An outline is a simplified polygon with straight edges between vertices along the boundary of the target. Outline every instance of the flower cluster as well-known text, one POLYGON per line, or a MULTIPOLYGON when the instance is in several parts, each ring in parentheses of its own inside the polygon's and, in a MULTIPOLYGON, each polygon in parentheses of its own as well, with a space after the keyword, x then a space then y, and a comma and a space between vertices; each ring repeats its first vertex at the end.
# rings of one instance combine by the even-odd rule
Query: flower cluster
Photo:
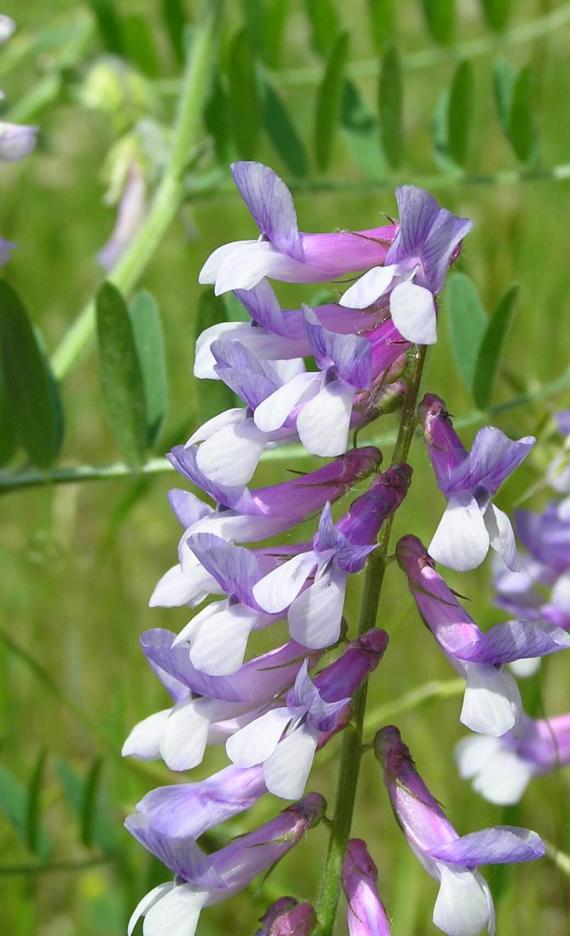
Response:
MULTIPOLYGON (((259 238, 220 246, 203 265, 199 282, 213 285, 217 295, 231 289, 250 317, 248 322, 224 322, 207 329, 196 342, 195 376, 224 382, 243 403, 211 419, 167 455, 173 467, 208 499, 180 487, 169 492, 170 504, 182 528, 176 564, 163 575, 151 596, 151 606, 197 608, 179 634, 163 629, 148 630, 140 640, 145 657, 171 697, 168 706, 134 726, 122 753, 141 758, 161 758, 174 771, 190 770, 202 762, 208 745, 223 744, 230 764, 203 780, 158 788, 143 798, 126 822, 128 830, 174 873, 174 882, 155 887, 135 909, 129 933, 142 915, 144 936, 193 936, 201 909, 230 897, 292 849, 326 812, 322 796, 304 792, 315 754, 350 722, 353 698, 387 651, 388 633, 369 625, 348 642, 344 606, 348 581, 370 564, 381 531, 401 505, 411 481, 411 467, 396 460, 381 472, 382 452, 370 445, 349 448, 350 432, 416 398, 410 368, 418 346, 435 342, 439 292, 472 224, 441 208, 430 194, 408 185, 397 190, 399 221, 368 230, 310 234, 300 232, 291 193, 272 169, 245 161, 232 166, 234 181, 259 230, 259 238), (295 802, 277 817, 208 855, 197 842, 205 833, 251 807, 267 793, 295 802), (271 487, 250 486, 261 456, 289 442, 300 442, 309 454, 333 460, 271 487), (327 281, 362 274, 335 303, 283 310, 268 279, 300 283, 327 281), (258 655, 249 651, 258 631, 284 634, 284 642, 258 655), (312 539, 296 541, 292 530, 302 521, 318 517, 312 539), (266 543, 286 533, 288 543, 266 543)), ((418 416, 439 486, 448 504, 428 553, 415 536, 401 538, 396 553, 420 612, 443 652, 467 682, 461 720, 473 730, 497 739, 516 734, 524 719, 516 683, 505 663, 550 654, 570 646, 567 633, 551 620, 509 621, 483 634, 434 568, 434 559, 461 571, 480 565, 491 545, 513 569, 517 552, 509 519, 491 502, 500 485, 532 449, 532 437, 513 442, 495 428, 481 429, 469 454, 455 434, 442 400, 428 393, 419 406, 418 416)), ((451 936, 474 936, 485 926, 493 933, 493 902, 477 864, 528 861, 544 854, 537 834, 503 826, 459 837, 420 778, 396 727, 379 730, 373 745, 384 769, 389 798, 407 839, 427 871, 441 883, 433 922, 451 936)), ((347 843, 341 877, 350 936, 386 936, 391 924, 377 891, 377 869, 362 840, 347 843)), ((312 906, 284 896, 264 914, 259 935, 309 934, 317 922, 312 906)))

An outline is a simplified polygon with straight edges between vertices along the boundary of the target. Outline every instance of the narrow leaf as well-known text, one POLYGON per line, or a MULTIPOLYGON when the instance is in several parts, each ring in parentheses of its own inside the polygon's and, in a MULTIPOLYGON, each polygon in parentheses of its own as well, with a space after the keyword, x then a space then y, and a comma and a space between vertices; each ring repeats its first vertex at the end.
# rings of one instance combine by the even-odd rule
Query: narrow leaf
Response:
POLYGON ((10 398, 11 409, 19 438, 31 461, 41 468, 47 468, 55 461, 60 449, 62 438, 62 414, 59 393, 40 341, 31 324, 26 310, 14 289, 6 281, 0 281, 0 339, 5 385, 10 398))
POLYGON ((156 442, 166 414, 167 404, 167 382, 165 349, 162 325, 158 306, 153 296, 144 290, 136 294, 130 302, 129 312, 134 335, 136 350, 143 381, 147 432, 147 446, 152 447, 156 442))
MULTIPOLYGON (((232 391, 220 380, 196 380, 199 419, 201 423, 226 410, 236 406, 236 398, 232 391)), ((196 338, 205 329, 229 319, 226 313, 226 306, 222 298, 215 296, 213 289, 202 291, 199 301, 196 325, 196 338)))
POLYGON ((81 839, 83 844, 87 847, 93 846, 95 840, 95 832, 97 823, 98 803, 98 799, 103 763, 102 758, 95 758, 88 773, 83 790, 81 813, 81 839))
POLYGON ((493 66, 493 83, 495 102, 499 120, 505 134, 509 137, 510 133, 511 114, 513 102, 514 91, 516 80, 516 72, 513 66, 509 62, 502 60, 496 60, 493 66))
POLYGON ((455 21, 455 5, 454 0, 422 0, 422 4, 428 28, 432 37, 437 43, 445 45, 450 43, 453 37, 455 21))
POLYGON ((308 171, 308 157, 303 143, 293 123, 283 100, 270 83, 262 78, 260 84, 263 113, 263 122, 268 135, 276 151, 283 160, 292 174, 298 177, 306 176, 308 171))
POLYGON ((514 309, 515 302, 518 291, 518 284, 513 284, 503 297, 489 322, 482 340, 476 366, 473 384, 473 394, 476 405, 483 410, 487 408, 491 400, 502 351, 508 329, 514 309))
POLYGON ((506 27, 511 11, 511 0, 481 0, 482 7, 489 26, 496 32, 503 32, 506 27))
POLYGON ((20 782, 8 769, 0 764, 0 809, 3 813, 23 836, 25 839, 26 819, 26 805, 27 799, 25 787, 20 782))
POLYGON ((116 0, 88 0, 95 16, 99 32, 105 47, 108 51, 121 56, 125 52, 121 20, 117 8, 116 0))
POLYGON ((435 160, 441 171, 447 174, 457 174, 458 170, 458 166, 451 157, 449 149, 448 134, 448 124, 449 102, 450 96, 449 91, 444 91, 440 93, 437 101, 432 122, 432 136, 435 160))
POLYGON ((125 301, 116 287, 110 283, 104 283, 97 293, 96 302, 97 333, 100 358, 102 387, 110 426, 118 445, 130 465, 137 466, 142 464, 146 447, 147 431, 143 378, 137 352, 133 327, 125 301))
POLYGON ((395 0, 368 0, 371 30, 374 44, 378 52, 381 52, 394 35, 396 23, 395 10, 395 0))
POLYGON ((213 136, 215 153, 219 162, 226 168, 228 163, 232 161, 234 150, 230 121, 229 101, 220 78, 217 74, 213 80, 204 111, 204 120, 209 133, 213 136))
POLYGON ((5 381, 1 355, 0 356, 0 466, 5 465, 11 458, 17 447, 17 431, 10 397, 5 381))
POLYGON ((262 52, 264 60, 270 68, 276 69, 280 67, 282 59, 283 37, 288 13, 290 9, 289 0, 265 0, 264 11, 262 43, 262 52))
POLYGON ((186 16, 184 6, 184 0, 161 0, 161 6, 162 16, 171 45, 175 55, 179 62, 183 63, 185 59, 185 37, 186 16))
POLYGON ((382 62, 379 80, 379 110, 381 141, 383 150, 390 165, 395 169, 401 164, 403 149, 402 116, 403 104, 403 90, 400 55, 396 46, 391 46, 386 49, 382 62))
POLYGON ((365 102, 356 85, 350 79, 344 82, 341 118, 342 127, 353 156, 367 174, 372 177, 380 177, 385 167, 385 158, 380 146, 379 130, 377 121, 365 102))
POLYGON ((133 14, 126 18, 123 25, 123 32, 127 56, 140 70, 144 74, 151 78, 157 78, 160 72, 160 66, 154 39, 154 34, 148 21, 143 15, 133 14))
POLYGON ((240 158, 251 159, 255 156, 260 126, 260 104, 258 96, 254 52, 248 31, 244 28, 237 32, 231 41, 228 56, 229 97, 231 106, 230 113, 234 139, 240 158))
POLYGON ((39 755, 30 778, 27 792, 26 815, 26 840, 30 851, 41 858, 46 858, 51 850, 50 843, 45 830, 41 821, 41 795, 44 777, 46 760, 46 752, 42 751, 39 755))
POLYGON ((344 82, 344 74, 348 52, 349 34, 345 32, 339 36, 328 57, 324 75, 317 93, 315 125, 315 152, 318 168, 323 172, 327 170, 331 158, 334 139, 340 115, 344 82))
POLYGON ((529 65, 520 71, 514 87, 510 119, 510 139, 514 150, 518 158, 525 163, 531 161, 536 154, 537 146, 537 135, 534 108, 534 77, 531 69, 529 65))
POLYGON ((340 29, 340 22, 337 10, 332 0, 305 0, 305 6, 311 26, 311 34, 312 44, 317 53, 324 58, 328 57, 336 44, 340 29))
POLYGON ((471 392, 480 348, 487 323, 487 315, 473 282, 466 274, 459 272, 452 272, 449 277, 445 292, 445 297, 450 330, 452 351, 458 372, 466 388, 471 392))
POLYGON ((474 112, 474 77, 472 65, 469 61, 463 61, 457 67, 453 79, 449 98, 448 113, 448 145, 451 156, 458 165, 465 166, 468 158, 474 112))

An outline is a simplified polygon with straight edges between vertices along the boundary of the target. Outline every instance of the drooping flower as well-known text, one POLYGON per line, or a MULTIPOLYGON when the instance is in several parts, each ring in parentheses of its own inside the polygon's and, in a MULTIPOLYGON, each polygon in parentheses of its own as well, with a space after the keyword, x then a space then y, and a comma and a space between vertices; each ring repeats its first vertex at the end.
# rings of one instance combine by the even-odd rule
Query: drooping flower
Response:
POLYGON ((237 289, 251 289, 267 276, 277 280, 300 283, 325 281, 384 262, 387 252, 396 232, 396 227, 392 225, 356 232, 337 232, 325 234, 308 234, 299 232, 296 213, 290 191, 282 180, 268 167, 256 162, 235 162, 231 168, 234 181, 260 231, 260 239, 233 242, 218 248, 212 253, 200 271, 199 280, 200 284, 214 284, 216 294, 237 289))
POLYGON ((378 870, 369 853, 365 842, 360 839, 353 839, 348 842, 343 862, 341 880, 347 903, 347 921, 349 936, 390 936, 391 929, 388 916, 378 893, 378 870))
POLYGON ((384 631, 372 630, 351 643, 343 655, 311 680, 306 662, 298 673, 294 687, 286 696, 285 705, 273 708, 233 734, 226 744, 227 755, 238 767, 247 768, 262 764, 265 782, 269 792, 287 799, 295 799, 303 793, 315 753, 324 736, 330 736, 346 724, 351 697, 361 683, 380 662, 388 642, 388 636, 384 631))
POLYGON ((499 737, 515 727, 522 710, 520 695, 514 678, 503 665, 516 660, 550 655, 570 647, 570 635, 560 628, 547 622, 509 621, 483 632, 463 608, 454 593, 435 569, 433 562, 420 540, 414 536, 405 536, 397 543, 396 552, 399 564, 407 575, 409 587, 421 616, 450 662, 467 681, 460 720, 474 731, 499 737))
POLYGON ((315 912, 312 906, 308 902, 300 903, 292 897, 283 897, 278 900, 269 908, 260 921, 262 925, 256 932, 255 936, 310 936, 314 929, 317 921, 315 912))
POLYGON ((119 199, 115 224, 111 235, 97 256, 98 262, 106 272, 113 269, 138 230, 145 216, 147 188, 144 171, 141 164, 133 158, 127 170, 119 199))
POLYGON ((143 823, 137 824, 134 817, 128 826, 130 832, 174 873, 174 881, 156 887, 140 901, 129 921, 128 932, 131 936, 140 917, 144 917, 143 936, 165 936, 176 932, 184 936, 194 936, 202 909, 230 898, 241 891, 259 874, 273 865, 303 839, 307 831, 319 823, 327 806, 321 794, 311 793, 253 832, 236 839, 207 857, 198 847, 194 839, 175 835, 160 834, 143 823))
POLYGON ((521 718, 516 735, 511 732, 499 738, 483 736, 468 736, 458 743, 455 754, 461 777, 472 780, 472 787, 487 800, 498 805, 511 805, 519 801, 533 777, 551 772, 570 763, 570 713, 548 719, 533 719, 526 715, 521 718))
POLYGON ((478 865, 526 862, 540 858, 546 853, 544 845, 537 833, 511 826, 496 826, 460 837, 416 770, 412 757, 396 727, 388 726, 378 731, 374 743, 376 755, 383 767, 385 783, 396 818, 412 849, 428 873, 440 883, 433 915, 433 923, 448 936, 477 936, 485 927, 491 936, 495 933, 495 916, 492 896, 486 881, 477 870, 478 865))
POLYGON ((287 609, 291 637, 307 647, 318 648, 334 644, 339 636, 345 592, 349 574, 361 571, 364 567, 368 556, 375 549, 377 536, 382 524, 397 508, 404 498, 411 479, 411 467, 401 464, 376 477, 368 491, 355 500, 346 515, 337 523, 333 522, 330 507, 325 507, 311 549, 302 551, 287 562, 279 565, 253 587, 253 595, 259 606, 269 613, 282 613, 287 609), (308 579, 312 579, 308 587, 304 587, 308 579))
POLYGON ((472 228, 472 222, 466 218, 460 218, 441 208, 435 198, 428 193, 411 185, 397 188, 396 193, 400 219, 398 231, 385 259, 385 265, 373 267, 344 293, 340 303, 350 307, 364 309, 380 302, 388 307, 395 326, 403 337, 418 344, 432 344, 437 340, 436 321, 436 297, 443 287, 448 267, 457 255, 462 241, 472 228))
POLYGON ((512 527, 508 517, 491 502, 501 485, 516 469, 527 456, 536 442, 531 435, 513 442, 497 428, 487 427, 477 433, 471 451, 467 452, 455 432, 443 401, 434 394, 426 394, 419 406, 419 413, 429 454, 439 487, 447 499, 447 506, 429 547, 430 554, 439 562, 457 571, 466 571, 476 568, 484 559, 490 547, 499 552, 508 566, 514 569, 516 561, 516 547, 512 527))
POLYGON ((198 603, 209 594, 222 590, 186 544, 192 533, 209 532, 233 542, 253 542, 271 537, 288 530, 314 512, 322 509, 325 503, 337 500, 353 485, 365 478, 381 464, 382 453, 372 446, 355 449, 314 471, 276 485, 251 490, 245 487, 225 487, 214 484, 201 473, 196 462, 196 448, 177 446, 169 454, 169 460, 178 471, 206 492, 218 505, 217 509, 206 504, 190 492, 178 489, 169 491, 171 507, 184 530, 179 549, 179 562, 160 579, 150 599, 151 606, 173 606, 198 603))

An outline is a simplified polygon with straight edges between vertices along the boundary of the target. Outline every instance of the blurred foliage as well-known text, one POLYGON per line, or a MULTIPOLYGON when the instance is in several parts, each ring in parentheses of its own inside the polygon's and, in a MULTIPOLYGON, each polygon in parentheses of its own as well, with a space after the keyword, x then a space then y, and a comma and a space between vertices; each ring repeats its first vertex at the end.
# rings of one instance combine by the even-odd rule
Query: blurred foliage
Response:
MULTIPOLYGON (((226 4, 216 35, 202 111, 188 151, 181 154, 183 185, 174 187, 163 226, 133 273, 111 274, 121 291, 121 352, 100 341, 99 355, 89 353, 95 318, 57 389, 47 362, 104 278, 94 258, 113 230, 115 208, 131 161, 141 165, 153 208, 170 171, 184 56, 200 28, 198 0, 29 0, 25 5, 7 1, 2 11, 18 19, 18 33, 0 52, 3 117, 39 125, 40 147, 24 164, 0 166, 0 233, 18 244, 0 295, 0 327, 4 364, 0 382, 0 451, 10 478, 35 466, 107 465, 123 455, 136 463, 186 438, 216 401, 197 389, 191 372, 196 325, 233 311, 196 285, 203 259, 221 242, 253 236, 253 224, 231 187, 227 166, 233 157, 258 158, 274 166, 294 187, 302 229, 368 228, 394 212, 393 186, 405 180, 433 188, 446 206, 476 222, 443 300, 441 339, 430 355, 425 386, 442 395, 458 419, 492 403, 494 422, 512 436, 535 432, 542 444, 502 493, 501 508, 509 510, 536 487, 555 446, 549 417, 565 397, 541 398, 539 389, 567 371, 567 239, 570 4, 543 0, 445 0, 354 0, 245 0, 226 4), (161 347, 164 334, 165 368, 149 369, 148 347, 161 347), (515 408, 501 406, 520 393, 536 394, 535 402, 515 408), (507 333, 515 281, 519 284, 514 322, 507 333), (8 346, 3 324, 18 319, 8 346), (147 291, 128 304, 138 281, 147 291), (471 331, 465 332, 464 309, 471 309, 471 331), (30 381, 14 379, 23 363, 30 381)), ((14 936, 96 936, 120 933, 137 899, 166 874, 120 827, 124 816, 150 787, 177 780, 160 765, 120 760, 120 744, 134 722, 163 705, 163 694, 141 657, 136 637, 149 626, 183 626, 186 613, 146 608, 153 584, 174 559, 178 531, 165 500, 171 477, 126 475, 116 480, 15 491, 2 499, 3 618, 0 645, 0 837, 0 925, 14 936)), ((397 719, 426 779, 464 832, 502 821, 532 826, 561 849, 570 850, 567 773, 535 781, 515 816, 484 803, 456 775, 450 751, 459 736, 458 699, 427 700, 397 719)), ((381 872, 382 895, 393 916, 395 936, 426 936, 435 886, 409 854, 388 807, 376 763, 364 762, 354 835, 365 835, 381 872)), ((390 652, 371 683, 370 712, 428 681, 452 676, 420 621, 397 570, 389 568, 379 623, 391 632, 390 652)), ((546 862, 487 875, 498 897, 498 932, 562 936, 570 930, 568 882, 546 862)), ((203 934, 249 933, 274 894, 315 898, 326 830, 317 828, 298 855, 287 857, 257 895, 251 892, 206 912, 200 926, 203 934)), ((428 539, 442 510, 425 454, 420 445, 411 450, 416 482, 394 526, 428 539)), ((530 710, 555 714, 569 708, 567 659, 552 659, 523 687, 530 710)), ((482 627, 502 619, 490 602, 489 567, 454 580, 482 627)), ((310 461, 291 458, 260 465, 259 484, 282 480, 285 468, 308 469, 310 461)), ((336 779, 333 757, 316 767, 310 783, 332 798, 336 779)), ((213 838, 242 832, 278 804, 266 801, 213 838)), ((296 306, 307 290, 287 285, 278 289, 285 305, 296 306)), ((196 778, 224 764, 223 753, 210 751, 196 778)), ((358 605, 358 584, 346 609, 350 621, 358 605)), ((389 415, 377 431, 392 433, 397 418, 389 415)), ((541 489, 529 503, 541 505, 547 495, 541 489)))

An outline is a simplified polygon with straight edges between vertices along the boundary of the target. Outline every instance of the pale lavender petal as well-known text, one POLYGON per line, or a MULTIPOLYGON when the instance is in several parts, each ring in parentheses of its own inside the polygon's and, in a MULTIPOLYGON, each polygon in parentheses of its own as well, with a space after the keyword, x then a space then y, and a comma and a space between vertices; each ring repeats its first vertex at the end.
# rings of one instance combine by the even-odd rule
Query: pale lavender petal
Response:
POLYGON ((303 261, 304 255, 298 229, 296 213, 291 193, 280 177, 268 167, 260 163, 251 161, 240 161, 232 164, 231 169, 234 181, 261 233, 280 250, 299 261, 303 261))
POLYGON ((0 160, 11 162, 18 161, 28 155, 34 149, 36 142, 37 128, 35 127, 3 122, 0 122, 0 160))
POLYGON ((250 324, 239 322, 227 322, 223 321, 213 325, 201 332, 196 341, 193 374, 199 379, 221 379, 215 370, 216 360, 211 349, 213 344, 220 339, 247 339, 247 333, 252 330, 250 324))
POLYGON ((220 538, 208 533, 197 533, 187 538, 187 544, 202 565, 216 581, 224 593, 248 605, 253 604, 252 589, 263 574, 260 564, 251 550, 231 544, 220 538))
POLYGON ((397 188, 395 193, 397 202, 400 220, 398 231, 386 259, 388 263, 397 263, 419 252, 428 235, 431 228, 440 211, 440 207, 436 199, 430 194, 424 190, 411 185, 405 185, 397 188))
MULTIPOLYGON (((170 489, 167 496, 172 510, 176 518, 180 524, 185 530, 204 517, 210 515, 213 511, 211 507, 191 492, 181 489, 170 489)), ((173 449, 171 454, 179 449, 181 454, 187 455, 192 449, 186 449, 182 446, 173 449)), ((169 459, 175 468, 177 466, 176 461, 169 459)))
POLYGON ((450 864, 468 867, 474 867, 481 864, 494 864, 519 863, 538 859, 545 855, 545 845, 536 833, 526 829, 508 826, 497 826, 468 834, 431 850, 430 856, 450 864))
POLYGON ((459 648, 454 652, 458 658, 481 663, 498 664, 516 661, 520 659, 547 656, 570 647, 570 635, 560 627, 546 623, 524 622, 513 620, 492 627, 474 647, 464 652, 459 648))
POLYGON ((453 470, 446 485, 445 490, 448 494, 461 491, 473 491, 480 486, 486 489, 490 495, 494 494, 506 478, 510 476, 528 455, 535 444, 535 438, 530 436, 514 441, 510 439, 499 429, 492 427, 485 427, 477 433, 471 451, 465 460, 453 470))

